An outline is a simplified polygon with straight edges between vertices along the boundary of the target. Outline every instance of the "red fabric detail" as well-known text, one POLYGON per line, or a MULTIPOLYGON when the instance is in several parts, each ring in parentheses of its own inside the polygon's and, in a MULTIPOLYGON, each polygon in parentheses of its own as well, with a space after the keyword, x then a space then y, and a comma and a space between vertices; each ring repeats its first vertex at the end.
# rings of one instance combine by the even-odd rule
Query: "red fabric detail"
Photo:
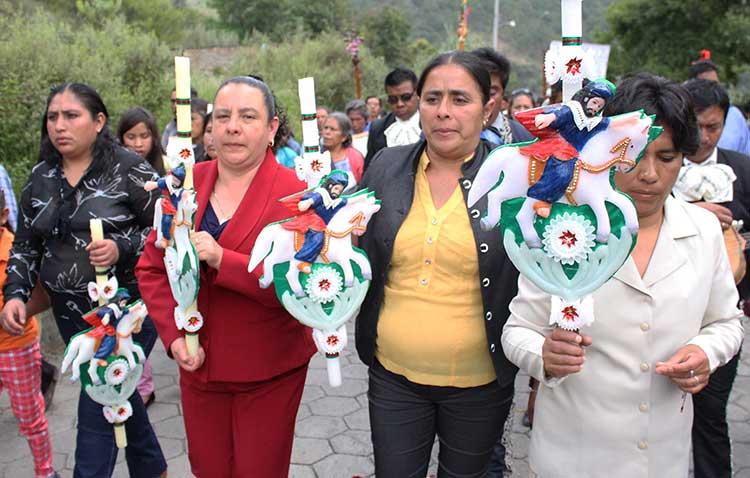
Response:
MULTIPOLYGON (((245 383, 201 383, 181 370, 180 390, 192 474, 198 477, 235 477, 288 478, 294 434, 295 420, 303 391, 307 372, 307 363, 300 367, 265 381, 245 383)), ((252 366, 251 362, 242 362, 242 367, 252 366)))
POLYGON ((531 145, 520 148, 520 153, 528 157, 533 157, 539 160, 546 161, 552 155, 561 160, 567 161, 578 156, 577 150, 564 139, 552 128, 537 129, 535 125, 535 117, 540 114, 544 114, 545 107, 541 107, 516 113, 515 118, 533 135, 539 139, 531 145))
MULTIPOLYGON (((176 215, 177 210, 172 203, 169 197, 162 197, 161 200, 162 213, 166 215, 176 215)), ((169 193, 164 193, 165 196, 168 196, 169 193)))
MULTIPOLYGON (((259 233, 266 225, 289 217, 288 210, 277 200, 305 189, 305 184, 299 181, 292 170, 279 166, 270 149, 232 219, 220 237, 219 244, 223 249, 222 261, 218 269, 206 268, 202 270, 198 306, 205 322, 198 335, 200 342, 206 353, 206 362, 195 372, 180 371, 182 377, 189 376, 191 380, 204 383, 216 381, 227 382, 250 382, 266 380, 306 364, 316 350, 310 330, 291 317, 278 302, 273 288, 260 289, 258 281, 260 268, 248 275, 249 255, 259 233)), ((163 252, 154 246, 155 234, 152 230, 136 269, 136 275, 143 300, 168 352, 172 342, 184 334, 175 327, 174 318, 175 302, 171 294, 164 269, 163 252)), ((194 168, 195 188, 199 204, 195 223, 199 225, 218 175, 216 161, 199 162, 194 168)))
POLYGON ((9 393, 11 408, 18 421, 19 432, 27 439, 34 462, 34 472, 36 476, 50 476, 54 473, 51 441, 44 409, 44 400, 40 390, 41 374, 41 356, 39 342, 35 340, 31 345, 7 351, 0 352, 0 394, 5 387, 9 393))
POLYGON ((116 332, 115 328, 111 325, 104 326, 100 325, 91 330, 85 333, 87 334, 85 335, 99 339, 103 338, 105 335, 110 336, 114 336, 116 332))
POLYGON ((312 229, 316 231, 323 232, 326 228, 326 223, 311 209, 310 209, 291 220, 283 223, 282 222, 282 227, 287 230, 298 232, 304 234, 308 229, 312 229))

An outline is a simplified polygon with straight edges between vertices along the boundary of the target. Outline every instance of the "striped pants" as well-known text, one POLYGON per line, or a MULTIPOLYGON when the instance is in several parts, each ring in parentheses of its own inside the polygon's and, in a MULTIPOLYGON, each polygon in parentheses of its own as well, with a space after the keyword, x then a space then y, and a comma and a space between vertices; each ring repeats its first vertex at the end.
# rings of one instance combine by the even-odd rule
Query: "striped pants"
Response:
POLYGON ((39 341, 28 346, 8 351, 0 351, 0 394, 3 389, 7 389, 10 397, 11 408, 19 423, 19 432, 27 439, 33 458, 36 478, 45 478, 54 476, 52 447, 48 429, 48 424, 44 410, 44 400, 40 390, 41 372, 41 357, 39 341))

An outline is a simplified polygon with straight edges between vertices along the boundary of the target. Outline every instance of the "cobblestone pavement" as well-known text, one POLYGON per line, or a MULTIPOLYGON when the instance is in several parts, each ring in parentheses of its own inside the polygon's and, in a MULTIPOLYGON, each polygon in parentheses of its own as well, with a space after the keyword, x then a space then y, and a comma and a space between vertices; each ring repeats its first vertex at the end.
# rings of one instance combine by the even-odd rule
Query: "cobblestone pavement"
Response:
MULTIPOLYGON (((341 363, 344 380, 341 388, 328 387, 324 360, 319 354, 312 360, 298 417, 290 476, 296 478, 343 478, 374 476, 366 393, 366 367, 360 363, 353 351, 351 339, 349 350, 342 355, 341 363)), ((186 452, 186 443, 182 419, 176 366, 165 354, 161 344, 157 343, 152 359, 156 389, 156 401, 149 409, 149 415, 168 461, 170 478, 191 478, 186 452)), ((64 478, 71 477, 74 461, 76 413, 79 384, 72 384, 66 377, 61 380, 48 415, 54 450, 54 465, 64 478)), ((730 433, 734 444, 735 477, 750 478, 750 356, 745 349, 729 406, 730 433)), ((26 440, 18 435, 15 419, 9 406, 6 393, 0 399, 0 477, 21 478, 34 476, 26 440)), ((512 435, 513 477, 528 477, 526 462, 530 431, 520 424, 527 397, 527 377, 519 375, 516 384, 517 388, 512 435)), ((114 477, 128 477, 121 452, 114 477)), ((437 444, 435 444, 430 472, 435 473, 437 444)), ((53 354, 48 354, 48 360, 60 360, 53 354)))

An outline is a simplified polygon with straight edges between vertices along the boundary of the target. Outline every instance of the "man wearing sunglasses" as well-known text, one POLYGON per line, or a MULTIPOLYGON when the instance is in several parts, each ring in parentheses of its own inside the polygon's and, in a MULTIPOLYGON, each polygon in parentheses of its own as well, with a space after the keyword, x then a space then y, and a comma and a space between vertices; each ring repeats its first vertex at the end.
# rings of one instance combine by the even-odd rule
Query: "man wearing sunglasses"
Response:
POLYGON ((377 152, 386 147, 400 146, 415 143, 420 139, 421 133, 418 110, 418 98, 416 91, 417 77, 413 71, 405 68, 396 68, 385 77, 385 89, 387 96, 387 101, 392 111, 384 117, 371 124, 364 167, 366 169, 377 152))

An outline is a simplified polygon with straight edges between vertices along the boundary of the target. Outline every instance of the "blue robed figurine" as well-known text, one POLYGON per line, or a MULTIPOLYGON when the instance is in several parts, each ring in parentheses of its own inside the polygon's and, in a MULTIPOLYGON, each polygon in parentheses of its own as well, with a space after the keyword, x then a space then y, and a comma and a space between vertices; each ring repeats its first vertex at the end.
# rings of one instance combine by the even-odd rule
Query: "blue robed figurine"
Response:
POLYGON ((335 170, 326 177, 320 186, 299 196, 293 196, 283 202, 290 208, 296 200, 295 210, 300 214, 292 220, 282 224, 284 229, 294 231, 303 235, 304 242, 294 256, 300 263, 298 267, 300 271, 307 273, 311 270, 310 265, 317 259, 324 247, 326 238, 325 233, 327 225, 339 210, 347 204, 347 199, 339 196, 351 186, 351 176, 343 171, 335 170))
POLYGON ((104 360, 115 351, 117 344, 117 336, 116 329, 120 320, 128 311, 127 304, 131 297, 127 289, 121 288, 116 293, 109 303, 98 308, 83 317, 86 322, 95 327, 85 334, 99 340, 94 357, 96 359, 104 360))
POLYGON ((520 148, 520 152, 541 164, 536 173, 541 173, 541 177, 530 177, 531 185, 526 196, 537 200, 533 208, 539 216, 548 217, 551 203, 559 200, 566 192, 573 179, 579 154, 589 140, 597 134, 606 130, 610 120, 599 115, 615 92, 615 86, 604 78, 589 83, 576 93, 569 102, 544 108, 541 114, 538 108, 517 113, 516 119, 540 140, 520 148))
POLYGON ((161 211, 160 228, 161 238, 157 240, 156 244, 159 248, 164 249, 172 242, 172 228, 174 220, 182 194, 182 187, 186 174, 185 165, 181 164, 174 168, 166 175, 156 181, 148 181, 144 186, 144 190, 151 191, 158 188, 162 193, 162 197, 159 205, 161 211))

